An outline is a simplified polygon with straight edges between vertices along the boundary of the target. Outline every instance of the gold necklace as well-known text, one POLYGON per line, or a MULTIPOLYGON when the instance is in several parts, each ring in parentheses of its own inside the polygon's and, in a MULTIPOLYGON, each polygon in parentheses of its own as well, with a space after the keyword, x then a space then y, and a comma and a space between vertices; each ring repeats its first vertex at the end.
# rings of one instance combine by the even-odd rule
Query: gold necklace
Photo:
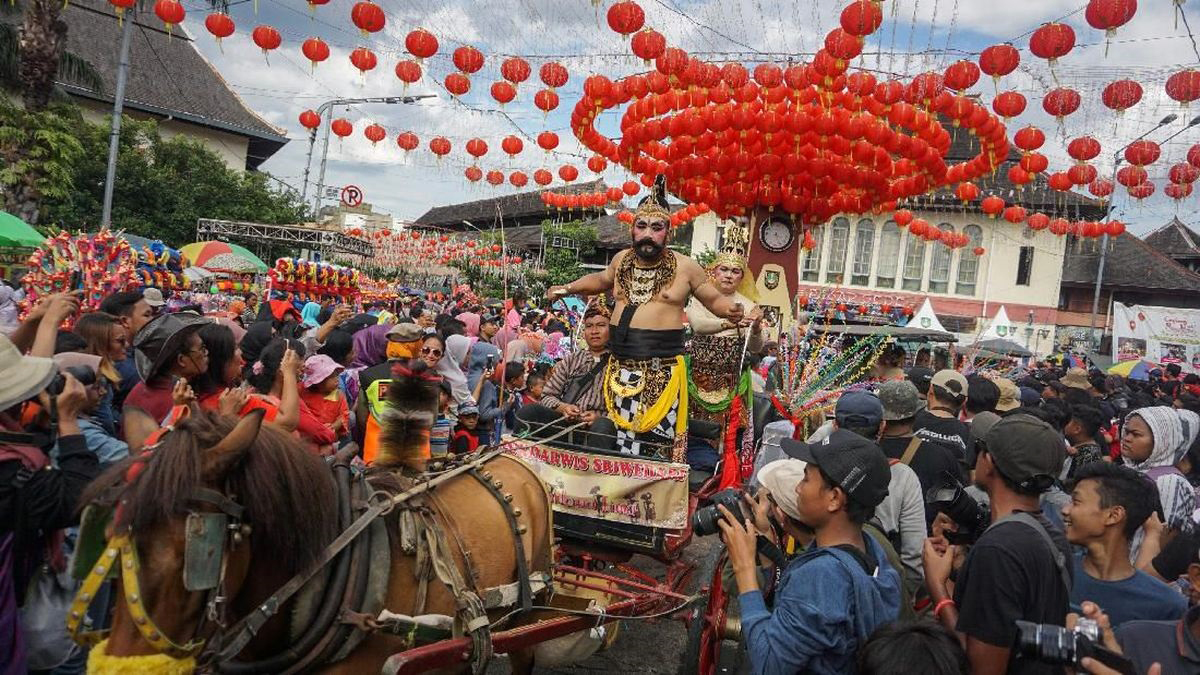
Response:
POLYGON ((669 251, 652 267, 639 267, 633 263, 637 254, 630 250, 622 260, 617 273, 617 283, 629 305, 638 306, 650 301, 674 280, 677 262, 673 253, 669 251))

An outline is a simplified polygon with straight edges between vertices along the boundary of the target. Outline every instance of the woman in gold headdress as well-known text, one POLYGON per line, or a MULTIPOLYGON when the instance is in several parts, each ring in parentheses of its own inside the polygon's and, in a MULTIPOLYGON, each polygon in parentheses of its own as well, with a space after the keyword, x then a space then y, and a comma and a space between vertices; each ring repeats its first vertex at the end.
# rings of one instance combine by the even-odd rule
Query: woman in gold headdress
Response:
MULTIPOLYGON (((691 419, 706 420, 718 424, 722 430, 716 449, 724 449, 726 435, 750 428, 751 399, 749 353, 760 353, 763 344, 761 310, 756 303, 757 296, 753 276, 747 265, 748 233, 744 226, 733 224, 726 227, 722 250, 706 268, 709 275, 719 292, 746 308, 745 318, 737 322, 717 317, 694 299, 685 310, 693 333, 688 350, 689 395, 692 401, 690 413, 691 419)), ((741 454, 753 452, 753 433, 743 433, 741 454)))

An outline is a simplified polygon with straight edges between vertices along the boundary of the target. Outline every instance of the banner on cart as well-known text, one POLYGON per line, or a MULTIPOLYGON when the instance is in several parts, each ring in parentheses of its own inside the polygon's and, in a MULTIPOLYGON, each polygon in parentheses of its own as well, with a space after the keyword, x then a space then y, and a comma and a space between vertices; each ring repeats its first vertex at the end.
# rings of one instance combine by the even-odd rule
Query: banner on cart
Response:
POLYGON ((1164 365, 1174 363, 1180 365, 1185 372, 1200 372, 1200 310, 1140 305, 1125 305, 1115 302, 1113 306, 1113 358, 1118 362, 1143 359, 1164 365))
POLYGON ((527 462, 547 485, 555 511, 611 521, 672 529, 684 529, 688 515, 688 465, 618 456, 593 454, 539 445, 523 441, 510 441, 505 448, 506 452, 527 462))

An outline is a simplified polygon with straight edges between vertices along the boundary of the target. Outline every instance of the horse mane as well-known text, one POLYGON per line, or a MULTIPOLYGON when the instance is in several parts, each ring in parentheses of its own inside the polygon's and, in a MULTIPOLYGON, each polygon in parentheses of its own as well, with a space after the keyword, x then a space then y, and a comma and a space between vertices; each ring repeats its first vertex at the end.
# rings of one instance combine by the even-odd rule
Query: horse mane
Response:
MULTIPOLYGON (((292 438, 269 425, 263 425, 252 445, 227 474, 224 491, 247 510, 243 519, 253 527, 249 539, 254 557, 281 565, 288 574, 295 574, 313 563, 337 532, 336 492, 326 462, 302 449, 292 438)), ((239 418, 195 410, 150 453, 125 460, 108 469, 88 487, 80 503, 85 505, 115 491, 120 495, 117 528, 128 527, 136 540, 172 519, 183 518, 197 506, 189 500, 194 489, 203 486, 203 454, 232 431, 239 418), (128 485, 125 478, 130 465, 144 463, 144 467, 128 485)))
POLYGON ((375 467, 406 468, 420 471, 429 455, 429 433, 437 416, 440 379, 420 358, 395 364, 387 392, 388 405, 382 413, 379 452, 374 462, 375 467))

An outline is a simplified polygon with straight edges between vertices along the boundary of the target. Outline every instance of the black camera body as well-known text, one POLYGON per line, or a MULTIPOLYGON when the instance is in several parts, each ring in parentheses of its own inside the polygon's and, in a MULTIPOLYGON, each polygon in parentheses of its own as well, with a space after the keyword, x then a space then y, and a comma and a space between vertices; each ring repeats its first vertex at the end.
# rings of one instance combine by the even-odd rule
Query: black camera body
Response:
POLYGON ((708 536, 720 532, 719 521, 724 517, 718 509, 718 505, 723 505, 740 523, 744 524, 749 516, 743 510, 744 501, 743 499, 744 491, 734 488, 727 488, 712 495, 709 499, 709 504, 695 510, 692 516, 692 528, 695 535, 700 536, 708 536))
POLYGON ((965 491, 964 487, 958 479, 948 472, 943 474, 943 485, 932 488, 925 494, 926 511, 932 513, 942 512, 958 525, 958 530, 954 532, 948 531, 944 534, 949 543, 958 545, 974 543, 990 524, 990 511, 981 505, 965 491))
POLYGON ((46 388, 47 393, 52 397, 60 395, 64 390, 66 383, 65 373, 69 373, 85 387, 95 384, 96 380, 96 374, 93 369, 83 366, 75 365, 77 366, 70 366, 57 373, 46 388))
POLYGON ((1136 675, 1132 662, 1121 655, 1102 646, 1100 639, 1100 629, 1097 622, 1081 617, 1073 630, 1054 625, 1040 624, 1019 620, 1015 621, 1017 629, 1016 651, 1023 658, 1045 663, 1079 668, 1083 658, 1090 657, 1125 675, 1136 675))

